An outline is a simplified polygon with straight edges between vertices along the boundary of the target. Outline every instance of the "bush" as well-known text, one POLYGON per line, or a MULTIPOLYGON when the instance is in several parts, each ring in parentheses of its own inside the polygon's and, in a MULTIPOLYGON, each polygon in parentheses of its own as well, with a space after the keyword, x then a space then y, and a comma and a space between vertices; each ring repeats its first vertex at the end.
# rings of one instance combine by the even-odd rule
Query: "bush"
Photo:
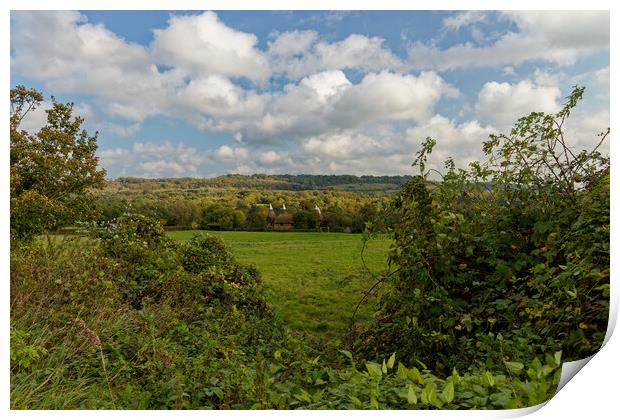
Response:
POLYGON ((181 249, 181 261, 185 271, 198 274, 205 271, 211 267, 222 267, 231 264, 233 260, 232 254, 222 239, 214 236, 206 234, 207 235, 196 235, 190 240, 185 242, 181 249))
POLYGON ((408 368, 400 362, 396 365, 394 353, 380 364, 369 360, 359 365, 348 351, 341 351, 350 360, 350 367, 339 369, 321 366, 316 359, 305 365, 305 385, 289 393, 288 408, 325 409, 503 409, 537 405, 548 400, 556 390, 561 372, 561 354, 547 355, 544 363, 535 358, 527 367, 517 362, 507 362, 500 373, 483 370, 478 370, 461 375, 455 370, 443 380, 435 376, 420 362, 422 371, 415 367, 408 368))
POLYGON ((119 289, 127 301, 136 308, 141 307, 144 299, 158 301, 173 282, 180 275, 179 258, 175 248, 176 244, 165 236, 164 231, 159 222, 141 215, 131 214, 125 214, 108 225, 104 231, 95 231, 95 236, 101 240, 101 246, 105 255, 115 260, 120 268, 119 289))
POLYGON ((273 316, 262 297, 256 270, 238 264, 226 253, 228 263, 203 267, 199 273, 185 271, 181 263, 181 252, 162 236, 158 224, 142 217, 133 215, 121 218, 95 240, 88 238, 52 238, 14 249, 11 255, 11 407, 18 408, 212 408, 247 404, 246 395, 239 393, 244 376, 239 373, 252 364, 257 353, 272 353, 275 347, 290 347, 288 334, 273 316))
POLYGON ((416 161, 423 175, 410 179, 395 200, 392 211, 399 221, 394 228, 395 247, 389 259, 398 270, 392 290, 383 297, 377 324, 365 334, 363 346, 375 358, 396 349, 409 355, 408 362, 423 360, 434 370, 448 374, 452 368, 463 369, 478 365, 488 369, 500 369, 506 358, 523 362, 542 354, 561 350, 568 361, 592 355, 600 346, 606 330, 609 300, 609 160, 595 151, 575 153, 565 144, 561 126, 582 95, 582 89, 576 88, 563 109, 555 115, 535 113, 520 119, 509 135, 493 135, 484 148, 489 160, 487 164, 473 163, 469 170, 456 170, 452 161, 445 162, 447 171, 440 182, 430 182, 424 167, 435 141, 428 138, 416 161), (503 342, 496 340, 501 333, 503 342))

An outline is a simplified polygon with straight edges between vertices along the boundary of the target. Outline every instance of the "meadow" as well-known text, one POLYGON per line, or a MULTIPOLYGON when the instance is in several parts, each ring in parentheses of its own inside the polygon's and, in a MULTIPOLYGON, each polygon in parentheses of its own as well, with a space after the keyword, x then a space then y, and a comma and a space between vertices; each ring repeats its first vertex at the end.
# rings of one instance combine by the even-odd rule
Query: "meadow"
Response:
MULTIPOLYGON (((387 253, 390 241, 386 236, 369 241, 364 252, 364 260, 369 271, 364 266, 361 258, 362 234, 303 232, 247 232, 213 231, 208 234, 220 237, 231 247, 233 253, 240 263, 254 265, 258 268, 265 286, 266 298, 280 318, 293 330, 308 333, 318 339, 331 339, 343 337, 347 330, 352 312, 365 291, 369 289, 378 273, 387 268, 387 253)), ((365 323, 372 318, 376 296, 371 296, 361 305, 356 317, 356 322, 365 323)), ((178 231, 166 233, 173 239, 186 240, 205 231, 178 231)))

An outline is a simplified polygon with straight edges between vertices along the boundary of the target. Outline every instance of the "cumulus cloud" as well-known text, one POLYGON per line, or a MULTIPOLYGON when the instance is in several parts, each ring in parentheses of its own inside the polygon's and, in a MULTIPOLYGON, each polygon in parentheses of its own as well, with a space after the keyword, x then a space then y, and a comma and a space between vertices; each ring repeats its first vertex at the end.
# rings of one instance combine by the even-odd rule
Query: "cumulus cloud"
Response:
POLYGON ((506 83, 499 83, 494 81, 485 83, 479 93, 475 107, 477 114, 498 127, 503 129, 511 125, 520 117, 535 111, 540 111, 550 113, 557 112, 560 107, 558 100, 561 96, 561 90, 556 86, 550 86, 538 85, 529 80, 524 80, 514 84, 506 83))
POLYGON ((453 97, 459 95, 456 89, 446 84, 444 80, 434 72, 422 72, 418 77, 411 75, 404 75, 387 72, 383 72, 376 74, 372 73, 365 76, 360 83, 345 91, 342 96, 333 106, 333 110, 327 117, 332 121, 338 121, 349 127, 359 126, 361 121, 375 121, 381 119, 413 119, 418 121, 430 115, 431 111, 442 95, 453 97))
POLYGON ((384 154, 387 149, 385 145, 369 136, 362 133, 348 132, 339 132, 326 134, 310 138, 304 142, 303 149, 310 154, 315 156, 332 159, 343 160, 354 160, 362 157, 375 156, 384 154))
MULTIPOLYGON (((610 125, 610 115, 609 110, 586 111, 580 110, 576 110, 565 124, 565 138, 568 144, 577 151, 586 150, 590 150, 602 140, 599 134, 605 132, 610 125)), ((609 154, 611 137, 609 135, 606 140, 601 144, 598 150, 604 154, 609 154)))
POLYGON ((132 136, 138 132, 142 127, 141 123, 136 123, 128 125, 123 125, 109 122, 105 122, 98 126, 97 130, 104 132, 111 132, 120 137, 128 137, 132 136))
POLYGON ((289 167, 293 166, 293 162, 291 158, 290 153, 285 151, 278 151, 270 150, 265 152, 258 154, 257 163, 269 167, 269 166, 273 168, 277 171, 284 167, 289 167))
MULTIPOLYGON (((414 68, 444 70, 464 68, 491 67, 517 65, 527 61, 538 60, 549 62, 559 65, 571 65, 579 58, 609 48, 610 24, 608 11, 521 11, 517 12, 502 12, 500 17, 514 23, 518 27, 516 32, 508 31, 492 44, 483 46, 475 46, 470 43, 459 44, 442 49, 434 45, 417 42, 412 45, 409 51, 409 61, 414 68)), ((473 19, 467 15, 458 15, 447 23, 453 27, 459 27, 473 19)))
MULTIPOLYGON (((244 143, 290 143, 307 137, 337 130, 357 128, 380 121, 421 120, 432 114, 434 108, 441 97, 458 97, 458 90, 448 84, 435 72, 423 72, 418 76, 387 72, 369 73, 357 84, 352 84, 341 70, 330 70, 307 76, 298 82, 286 85, 282 92, 256 94, 230 88, 226 94, 216 94, 218 100, 211 104, 216 109, 213 114, 219 118, 205 120, 201 123, 213 129, 241 131, 244 143)), ((187 87, 204 105, 201 109, 206 112, 209 104, 209 93, 187 87)), ((219 92, 216 88, 210 92, 219 92)))
POLYGON ((250 90, 245 90, 231 82, 228 78, 218 75, 211 75, 191 80, 184 88, 178 89, 175 95, 169 98, 170 102, 174 104, 174 110, 168 110, 179 118, 186 119, 200 127, 216 130, 234 130, 246 121, 260 117, 264 111, 265 101, 268 95, 261 96, 250 90))
POLYGON ((226 163, 241 164, 250 158, 249 152, 246 148, 223 145, 215 149, 201 150, 186 146, 182 143, 173 144, 170 140, 162 143, 148 142, 138 142, 128 147, 109 148, 100 150, 96 153, 100 159, 100 165, 117 176, 134 176, 155 178, 189 176, 198 177, 210 175, 212 167, 226 163))
POLYGON ((387 71, 374 72, 370 70, 397 67, 402 63, 384 46, 381 38, 352 35, 336 43, 319 42, 315 31, 281 33, 270 42, 267 54, 277 66, 281 58, 288 60, 286 73, 306 75, 301 80, 288 83, 281 91, 259 91, 233 83, 229 76, 244 76, 257 79, 267 77, 269 68, 264 54, 256 48, 257 38, 253 35, 237 31, 225 25, 211 12, 189 16, 171 16, 167 28, 154 30, 154 40, 149 48, 126 41, 99 24, 90 24, 77 12, 17 12, 12 15, 13 69, 28 77, 44 82, 48 89, 58 93, 89 95, 110 115, 134 121, 128 124, 101 122, 98 127, 121 136, 135 135, 144 118, 161 115, 183 119, 202 129, 217 131, 230 131, 245 142, 268 141, 277 142, 286 137, 295 139, 336 129, 353 128, 379 120, 421 119, 428 115, 441 96, 453 96, 455 92, 436 73, 424 72, 418 76, 387 71), (343 73, 342 68, 357 68, 368 71, 359 84, 352 84, 343 73), (157 67, 160 62, 170 68, 162 71, 157 67), (299 65, 304 71, 294 69, 299 65))
POLYGON ((300 78, 310 74, 326 70, 343 69, 355 69, 365 71, 380 71, 385 70, 404 71, 406 67, 400 58, 393 54, 385 44, 384 39, 357 34, 350 35, 341 41, 331 43, 319 41, 316 33, 312 31, 294 31, 281 33, 269 45, 268 53, 271 59, 272 67, 275 72, 284 74, 291 78, 300 78))
POLYGON ((414 173, 415 169, 410 166, 425 137, 430 136, 439 141, 429 161, 430 167, 440 170, 446 158, 453 157, 457 165, 466 166, 470 161, 482 159, 482 142, 488 139, 489 134, 497 131, 493 126, 480 124, 476 119, 458 123, 444 116, 436 114, 423 122, 410 127, 403 133, 384 127, 373 127, 371 131, 345 130, 328 133, 306 139, 297 154, 292 156, 294 165, 288 169, 296 172, 319 173, 383 174, 414 173))
POLYGON ((306 53, 310 48, 318 39, 318 32, 310 30, 300 31, 296 30, 282 33, 276 34, 273 40, 269 42, 268 50, 270 55, 276 57, 289 57, 306 53))
POLYGON ((610 68, 608 66, 600 69, 579 74, 574 76, 569 79, 569 83, 572 85, 578 84, 586 87, 586 95, 591 95, 597 100, 602 101, 608 105, 610 97, 610 68))
MULTIPOLYGON (((109 132, 121 137, 127 137, 132 135, 141 129, 141 123, 136 123, 128 125, 124 125, 101 120, 100 116, 96 113, 88 103, 79 103, 73 105, 73 115, 85 119, 83 127, 90 131, 109 132)), ((46 111, 52 107, 52 103, 48 101, 44 101, 36 109, 27 113, 20 124, 20 129, 33 133, 38 132, 41 128, 47 124, 47 115, 46 111)))
MULTIPOLYGON (((443 47, 414 41, 405 60, 394 53, 382 37, 351 33, 328 43, 316 30, 298 30, 271 33, 264 48, 256 36, 224 24, 214 12, 171 16, 164 28, 153 30, 153 40, 148 46, 130 42, 100 24, 91 23, 78 12, 11 12, 11 71, 23 78, 42 83, 48 93, 80 96, 75 112, 85 117, 87 128, 131 139, 154 117, 171 117, 207 131, 223 132, 231 139, 228 145, 190 147, 170 141, 162 143, 141 141, 121 148, 101 148, 99 155, 109 174, 148 176, 204 176, 218 172, 395 174, 415 172, 410 165, 422 140, 430 135, 439 141, 430 163, 440 169, 445 158, 453 156, 459 165, 480 157, 481 142, 495 129, 506 130, 517 118, 534 110, 553 112, 559 109, 562 93, 571 84, 585 84, 595 101, 573 115, 567 127, 578 144, 587 144, 609 124, 609 67, 576 75, 567 66, 585 56, 609 48, 609 12, 463 12, 445 18, 439 31, 468 31, 474 42, 443 47), (488 81, 469 99, 445 80, 443 70, 474 69, 483 66, 494 67, 511 82, 488 81), (533 60, 535 69, 519 81, 525 70, 518 65, 533 60), (440 115, 456 104, 459 121, 440 115), (487 31, 492 25, 508 28, 504 34, 487 31)), ((22 123, 34 131, 45 123, 45 105, 22 123)))
POLYGON ((411 150, 418 150, 426 137, 431 137, 438 141, 428 162, 428 167, 441 171, 446 159, 453 158, 458 167, 465 168, 469 162, 482 159, 482 143, 487 140, 491 133, 496 133, 497 129, 491 125, 483 125, 477 120, 466 121, 459 124, 441 115, 437 114, 420 125, 406 129, 406 138, 411 150))
POLYGON ((215 151, 214 155, 218 160, 226 162, 232 162, 243 161, 247 159, 249 155, 247 149, 242 147, 231 147, 226 145, 222 145, 215 151))
POLYGON ((182 70, 193 76, 200 76, 216 74, 227 76, 243 76, 253 80, 264 80, 270 75, 269 64, 263 53, 255 47, 258 41, 255 35, 238 31, 229 27, 220 21, 217 15, 212 12, 205 12, 199 15, 173 15, 170 19, 166 28, 153 30, 154 39, 151 45, 152 52, 156 61, 182 70))
POLYGON ((50 91, 58 93, 86 95, 93 95, 109 114, 139 121, 150 115, 160 113, 166 101, 166 91, 182 82, 180 75, 173 70, 161 74, 152 62, 148 50, 143 46, 126 41, 99 24, 85 23, 85 18, 77 12, 64 11, 44 12, 12 12, 11 39, 12 47, 11 68, 26 77, 43 82, 50 91))

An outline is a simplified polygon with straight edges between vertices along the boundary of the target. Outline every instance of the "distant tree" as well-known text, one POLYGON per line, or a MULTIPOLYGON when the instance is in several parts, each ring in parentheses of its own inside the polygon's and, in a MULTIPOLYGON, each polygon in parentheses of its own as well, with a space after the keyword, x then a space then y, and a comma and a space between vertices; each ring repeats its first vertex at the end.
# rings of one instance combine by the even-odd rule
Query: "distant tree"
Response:
POLYGON ((294 214, 293 219, 295 228, 300 229, 313 229, 317 227, 319 219, 316 211, 310 210, 299 210, 294 214))
POLYGON ((27 238, 78 220, 92 217, 93 200, 89 190, 103 188, 105 171, 97 168, 98 158, 94 155, 97 148, 97 133, 91 137, 82 127, 83 118, 73 116, 73 103, 57 103, 52 96, 52 107, 47 110, 47 124, 34 134, 20 129, 20 124, 26 116, 40 106, 44 96, 39 92, 19 85, 10 91, 10 165, 11 237, 16 238, 27 238))
POLYGON ((253 206, 248 209, 247 216, 245 221, 245 225, 248 229, 257 230, 263 230, 267 228, 267 223, 268 211, 265 207, 253 206))
POLYGON ((301 201, 300 202, 300 206, 303 210, 307 210, 309 211, 314 210, 315 204, 317 204, 313 201, 309 199, 305 199, 301 201))
POLYGON ((126 199, 112 194, 107 194, 98 196, 95 203, 100 221, 108 222, 121 216, 129 211, 129 205, 126 199))
POLYGON ((353 223, 353 220, 351 216, 339 208, 337 207, 331 207, 323 213, 327 223, 327 225, 330 229, 336 231, 340 231, 351 227, 353 223))
POLYGON ((214 228, 218 229, 229 230, 234 228, 235 222, 235 213, 233 209, 227 206, 223 206, 218 204, 211 204, 204 208, 202 217, 200 223, 201 228, 206 229, 214 228))
MULTIPOLYGON (((360 207, 357 212, 354 216, 352 226, 353 231, 358 232, 363 232, 365 228, 366 222, 374 222, 378 215, 378 210, 376 206, 372 203, 366 203, 360 207)), ((379 218, 378 222, 381 222, 381 219, 379 218)))
POLYGON ((199 205, 193 201, 186 199, 173 199, 167 203, 165 210, 166 214, 165 218, 168 225, 183 226, 190 226, 194 223, 198 223, 200 216, 201 210, 199 205))
POLYGON ((233 213, 233 227, 236 229, 240 229, 244 227, 246 216, 244 212, 240 210, 235 210, 233 213))

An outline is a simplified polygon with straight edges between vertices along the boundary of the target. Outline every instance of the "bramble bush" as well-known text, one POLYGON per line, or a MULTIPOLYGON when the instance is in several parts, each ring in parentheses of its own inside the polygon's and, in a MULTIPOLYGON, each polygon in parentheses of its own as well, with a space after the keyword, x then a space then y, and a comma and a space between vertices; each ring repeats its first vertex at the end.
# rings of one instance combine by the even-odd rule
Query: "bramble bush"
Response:
POLYGON ((289 335, 269 310, 261 292, 260 279, 255 269, 238 264, 222 244, 207 237, 197 237, 182 247, 160 235, 159 223, 134 215, 125 215, 104 231, 98 230, 94 238, 82 237, 50 238, 13 249, 11 256, 11 401, 14 408, 211 408, 243 403, 245 396, 237 392, 241 386, 240 369, 253 365, 256 354, 272 352, 273 346, 288 347, 289 335), (186 271, 181 263, 189 251, 214 256, 229 263, 186 271))
POLYGON ((609 161, 597 150, 610 131, 602 132, 600 141, 594 150, 575 152, 564 138, 564 123, 582 96, 583 88, 576 87, 563 108, 556 114, 533 113, 519 120, 509 134, 492 135, 484 145, 487 162, 473 162, 468 170, 456 169, 452 159, 446 162, 446 170, 439 182, 430 181, 425 163, 436 141, 428 137, 414 163, 422 173, 407 183, 394 201, 392 211, 397 219, 393 234, 395 243, 390 256, 391 264, 398 269, 391 289, 383 297, 377 323, 364 334, 362 347, 369 357, 385 356, 395 349, 408 355, 406 362, 425 361, 433 371, 448 374, 453 367, 461 370, 475 366, 497 370, 508 361, 521 363, 542 354, 561 351, 567 361, 591 356, 600 347, 606 331, 609 303, 609 161))

